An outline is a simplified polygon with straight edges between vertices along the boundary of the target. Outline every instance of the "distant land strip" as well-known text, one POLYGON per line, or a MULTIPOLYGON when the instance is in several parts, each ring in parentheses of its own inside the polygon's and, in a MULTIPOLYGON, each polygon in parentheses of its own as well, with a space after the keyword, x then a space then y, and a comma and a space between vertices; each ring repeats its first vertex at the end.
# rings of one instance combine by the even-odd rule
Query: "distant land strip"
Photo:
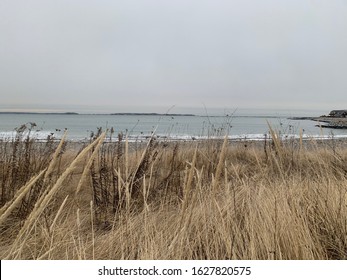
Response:
POLYGON ((5 111, 7 112, 1 112, 0 110, 0 114, 26 114, 45 115, 109 115, 128 116, 140 116, 144 115, 149 116, 197 116, 193 114, 175 114, 149 113, 82 113, 82 114, 75 112, 11 112, 5 111))
POLYGON ((3 111, 1 112, 0 110, 0 114, 33 114, 38 115, 38 114, 42 115, 46 114, 51 115, 79 115, 78 113, 74 112, 19 112, 21 111, 15 112, 3 111))
POLYGON ((140 115, 157 116, 195 116, 197 115, 191 114, 173 114, 169 113, 171 114, 153 113, 112 113, 109 115, 133 115, 137 116, 140 115))

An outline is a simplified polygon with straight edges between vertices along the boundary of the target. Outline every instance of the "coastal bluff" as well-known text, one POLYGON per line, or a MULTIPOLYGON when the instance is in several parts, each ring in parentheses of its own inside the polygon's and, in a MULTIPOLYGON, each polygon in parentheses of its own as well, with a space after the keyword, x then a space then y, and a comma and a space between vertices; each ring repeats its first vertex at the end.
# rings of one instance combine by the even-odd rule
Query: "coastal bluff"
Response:
POLYGON ((337 118, 347 118, 347 110, 334 110, 330 112, 328 116, 328 117, 337 118))

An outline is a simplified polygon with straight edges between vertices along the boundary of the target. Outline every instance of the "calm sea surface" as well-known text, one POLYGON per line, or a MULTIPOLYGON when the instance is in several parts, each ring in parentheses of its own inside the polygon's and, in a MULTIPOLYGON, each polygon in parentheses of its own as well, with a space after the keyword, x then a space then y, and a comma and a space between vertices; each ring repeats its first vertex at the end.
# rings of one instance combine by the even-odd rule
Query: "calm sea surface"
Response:
POLYGON ((316 122, 305 120, 290 120, 289 117, 318 116, 325 112, 308 113, 305 111, 291 111, 271 112, 258 110, 257 112, 251 111, 237 112, 233 114, 227 114, 224 112, 215 115, 175 116, 141 115, 103 115, 81 114, 77 115, 57 114, 0 114, 0 139, 10 139, 15 136, 15 128, 19 127, 23 124, 35 123, 36 127, 32 131, 31 136, 44 140, 48 135, 52 134, 57 138, 61 137, 64 129, 68 128, 68 139, 77 141, 89 139, 92 132, 96 132, 98 127, 107 128, 113 128, 115 132, 113 137, 117 139, 118 133, 128 134, 130 140, 139 140, 144 139, 153 133, 160 137, 166 137, 170 139, 204 139, 210 137, 221 137, 228 133, 230 138, 241 139, 263 139, 265 134, 269 133, 268 123, 284 137, 298 137, 302 129, 305 137, 347 137, 347 130, 342 130, 322 129, 316 126, 316 122))

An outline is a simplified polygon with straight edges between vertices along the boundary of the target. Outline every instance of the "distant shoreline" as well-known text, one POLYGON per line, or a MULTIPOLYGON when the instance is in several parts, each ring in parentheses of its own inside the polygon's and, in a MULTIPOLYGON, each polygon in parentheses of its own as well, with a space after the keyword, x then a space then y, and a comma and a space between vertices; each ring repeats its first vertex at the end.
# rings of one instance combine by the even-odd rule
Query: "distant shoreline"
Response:
POLYGON ((125 116, 131 115, 140 116, 140 115, 157 116, 197 116, 193 114, 173 114, 169 113, 165 114, 164 112, 164 114, 158 113, 111 113, 109 114, 105 114, 108 115, 127 115, 125 116))
POLYGON ((1 112, 0 110, 0 114, 23 114, 40 115, 79 115, 79 113, 73 112, 19 112, 21 111, 15 112, 11 112, 5 111, 7 112, 1 112))
POLYGON ((128 112, 122 113, 88 113, 66 112, 29 112, 15 111, 17 112, 0 111, 0 115, 7 115, 11 114, 26 115, 24 114, 33 115, 79 115, 84 116, 82 115, 109 116, 146 116, 163 117, 167 116, 168 117, 199 117, 218 118, 222 117, 229 118, 269 118, 279 118, 298 119, 296 120, 303 119, 313 119, 313 117, 291 117, 280 115, 236 115, 238 114, 232 115, 227 114, 225 115, 204 115, 200 114, 182 113, 142 113, 144 112, 136 113, 132 113, 128 112))
POLYGON ((325 124, 317 124, 316 126, 318 127, 336 129, 347 129, 347 118, 336 117, 326 116, 322 116, 318 117, 296 117, 290 118, 288 119, 297 120, 309 120, 314 121, 320 123, 327 123, 325 124))
POLYGON ((21 114, 40 115, 109 115, 128 116, 144 116, 142 115, 149 116, 195 116, 197 115, 191 114, 173 114, 149 113, 87 113, 67 112, 19 112, 1 112, 0 110, 0 114, 21 114))

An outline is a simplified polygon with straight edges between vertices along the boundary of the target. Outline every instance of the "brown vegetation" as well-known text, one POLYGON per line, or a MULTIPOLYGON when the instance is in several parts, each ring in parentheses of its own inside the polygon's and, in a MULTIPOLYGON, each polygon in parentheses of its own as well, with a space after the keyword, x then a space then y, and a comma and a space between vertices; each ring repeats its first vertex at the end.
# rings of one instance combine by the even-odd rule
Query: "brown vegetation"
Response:
POLYGON ((330 141, 319 143, 312 141, 280 141, 272 130, 272 140, 261 142, 230 142, 226 140, 208 140, 200 142, 159 142, 153 137, 146 143, 129 143, 120 136, 118 142, 104 142, 105 134, 100 131, 91 141, 77 150, 74 144, 63 141, 59 144, 49 139, 44 144, 18 134, 16 139, 0 143, 0 207, 0 253, 1 259, 347 259, 347 150, 344 142, 330 141))

